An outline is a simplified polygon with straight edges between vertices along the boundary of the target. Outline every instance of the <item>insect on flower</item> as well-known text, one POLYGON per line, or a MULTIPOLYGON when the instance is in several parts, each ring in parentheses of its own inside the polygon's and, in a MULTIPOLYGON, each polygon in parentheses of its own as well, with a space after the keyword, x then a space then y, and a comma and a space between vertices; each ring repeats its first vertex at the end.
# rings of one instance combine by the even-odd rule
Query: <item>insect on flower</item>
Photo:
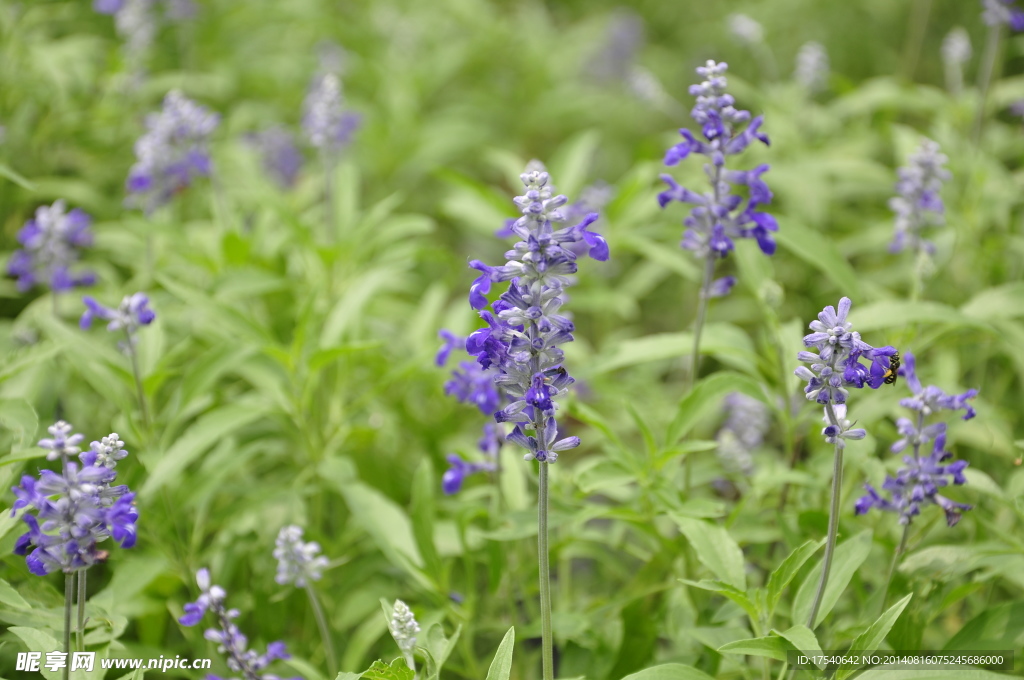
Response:
POLYGON ((894 354, 889 357, 889 367, 885 373, 883 380, 884 384, 894 385, 897 381, 898 377, 898 371, 901 365, 900 356, 897 350, 894 354))

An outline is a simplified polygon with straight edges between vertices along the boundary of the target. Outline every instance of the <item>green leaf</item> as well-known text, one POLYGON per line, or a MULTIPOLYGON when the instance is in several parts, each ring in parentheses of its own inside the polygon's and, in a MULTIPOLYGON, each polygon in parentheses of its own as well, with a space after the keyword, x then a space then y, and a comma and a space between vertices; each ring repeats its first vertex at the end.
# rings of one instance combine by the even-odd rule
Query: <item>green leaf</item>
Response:
POLYGON ((600 141, 600 133, 596 130, 589 130, 578 134, 563 144, 553 156, 550 162, 552 181, 557 183, 558 191, 570 197, 570 201, 579 197, 579 192, 583 187, 590 169, 593 165, 593 158, 599 147, 600 141))
MULTIPOLYGON (((814 632, 802 624, 797 624, 786 630, 781 632, 773 630, 772 633, 781 637, 788 641, 797 651, 804 651, 813 652, 820 654, 822 650, 814 632)), ((819 668, 824 668, 824 664, 817 664, 819 668)))
POLYGON ((392 564, 405 570, 429 588, 433 585, 425 581, 421 569, 424 563, 416 544, 411 522, 403 509, 379 491, 356 480, 350 462, 330 459, 320 466, 324 478, 337 484, 337 489, 346 501, 356 523, 366 531, 392 564), (337 468, 345 474, 339 474, 332 468, 337 468))
POLYGON ((6 164, 0 163, 0 177, 3 177, 29 191, 36 191, 36 185, 15 171, 6 164))
MULTIPOLYGON (((597 366, 593 369, 595 373, 604 373, 631 366, 692 355, 693 335, 689 332, 674 332, 653 334, 623 341, 616 346, 610 356, 598 360, 597 366)), ((711 355, 733 368, 753 376, 757 375, 757 356, 749 336, 741 329, 730 324, 718 323, 707 325, 701 339, 700 353, 706 355, 711 355)))
POLYGON ((819 270, 829 279, 846 295, 854 299, 860 299, 860 280, 853 268, 837 249, 832 240, 820 233, 788 218, 784 227, 775 234, 780 250, 791 252, 806 263, 819 270))
POLYGON ((961 313, 968 317, 986 321, 993 321, 1024 316, 1024 282, 1019 281, 984 290, 977 294, 960 308, 961 313))
POLYGON ((13 448, 20 449, 32 444, 38 429, 38 417, 32 405, 25 399, 6 399, 0 399, 0 424, 5 429, 11 432, 13 439, 13 448))
POLYGON ((165 486, 174 486, 188 465, 198 458, 215 444, 237 430, 264 416, 267 410, 265 406, 257 401, 250 399, 223 406, 200 417, 154 464, 154 456, 143 456, 150 473, 140 492, 143 496, 150 496, 165 486))
POLYGON ((718 651, 722 653, 767 657, 782 661, 787 661, 787 652, 792 648, 783 638, 776 636, 768 636, 735 641, 719 647, 718 651))
MULTIPOLYGON (((43 652, 42 661, 45 661, 45 653, 64 650, 62 646, 54 637, 40 629, 18 626, 12 626, 8 630, 22 640, 29 651, 43 652)), ((48 680, 63 680, 63 670, 52 671, 47 669, 40 663, 40 672, 48 680)), ((86 672, 80 668, 70 673, 70 680, 87 680, 86 672)))
POLYGON ((987 608, 965 625, 944 647, 944 651, 969 650, 982 650, 1021 649, 1024 644, 1024 601, 1014 601, 987 608))
POLYGON ((858 676, 858 680, 1009 680, 1010 676, 980 669, 966 667, 952 670, 941 669, 927 670, 887 669, 871 669, 858 676))
POLYGON ((700 520, 693 519, 672 513, 672 518, 693 547, 700 561, 719 579, 742 592, 746 587, 745 565, 742 550, 724 527, 700 520))
POLYGON ((850 314, 850 320, 859 331, 870 331, 893 328, 902 329, 913 323, 936 324, 961 324, 967 326, 987 328, 986 324, 966 316, 949 306, 941 303, 924 301, 911 302, 900 300, 885 300, 863 305, 854 305, 850 314))
POLYGON ((792 552, 770 575, 767 584, 767 602, 769 615, 773 613, 784 590, 796 575, 805 562, 820 548, 824 545, 826 538, 819 541, 808 541, 792 552))
POLYGON ((687 434, 695 425, 710 412, 720 410, 721 400, 726 394, 736 391, 760 400, 764 400, 764 391, 758 382, 747 376, 733 372, 721 371, 708 376, 696 384, 691 392, 680 402, 676 416, 669 427, 666 438, 666 445, 672 445, 687 434))
POLYGON ((429 573, 436 579, 441 578, 442 564, 434 542, 435 496, 435 486, 432 466, 429 458, 423 458, 413 477, 410 509, 412 520, 412 527, 415 540, 429 573))
POLYGON ((506 633, 502 640, 490 665, 487 673, 486 680, 509 680, 513 655, 515 638, 515 630, 512 626, 506 633))
POLYGON ((30 609, 31 605, 21 597, 21 595, 6 581, 0 578, 0 604, 19 609, 30 609))
POLYGON ((340 671, 334 680, 358 680, 363 677, 363 673, 356 673, 340 671))
POLYGON ((746 593, 724 582, 715 580, 704 580, 697 582, 686 579, 680 579, 681 583, 720 594, 738 604, 748 615, 753 623, 760 620, 760 612, 755 604, 746 593))
MULTIPOLYGON (((881 615, 871 626, 857 637, 850 645, 849 649, 858 652, 871 652, 877 650, 888 634, 894 624, 913 596, 911 592, 881 615)), ((837 670, 836 680, 842 680, 854 673, 857 669, 849 668, 837 670)))
POLYGON ((677 663, 668 663, 644 669, 626 676, 621 680, 712 680, 711 676, 691 666, 677 663))
POLYGON ((397 658, 389 666, 380 660, 375 661, 369 668, 360 675, 363 680, 413 680, 415 673, 409 669, 403 658, 397 658))
MULTIPOLYGON (((854 536, 836 547, 828 582, 825 589, 814 626, 816 628, 836 604, 857 570, 867 558, 871 548, 872 531, 866 530, 854 536)), ((822 569, 820 561, 802 583, 794 601, 792 621, 807 621, 822 569)))
POLYGON ((461 633, 461 624, 450 638, 446 637, 440 623, 434 623, 428 628, 425 638, 426 644, 421 646, 427 661, 427 671, 425 676, 428 680, 438 678, 444 665, 454 648, 461 633))

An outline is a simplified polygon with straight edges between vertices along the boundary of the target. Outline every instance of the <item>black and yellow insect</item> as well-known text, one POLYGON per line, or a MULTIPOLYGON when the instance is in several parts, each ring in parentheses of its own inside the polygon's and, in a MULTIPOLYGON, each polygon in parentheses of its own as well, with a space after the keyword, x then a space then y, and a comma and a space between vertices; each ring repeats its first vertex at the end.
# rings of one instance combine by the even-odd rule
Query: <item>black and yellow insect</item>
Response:
POLYGON ((901 365, 900 356, 897 350, 893 355, 889 357, 889 367, 884 375, 884 383, 892 385, 896 383, 898 378, 898 374, 897 372, 901 365))

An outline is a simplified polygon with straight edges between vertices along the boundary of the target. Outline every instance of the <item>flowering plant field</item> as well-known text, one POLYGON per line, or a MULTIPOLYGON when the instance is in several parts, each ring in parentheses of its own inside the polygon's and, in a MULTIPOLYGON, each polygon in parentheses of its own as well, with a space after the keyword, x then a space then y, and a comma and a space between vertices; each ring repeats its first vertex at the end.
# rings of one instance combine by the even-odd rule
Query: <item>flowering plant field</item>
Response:
POLYGON ((733 679, 998 680, 1024 671, 1024 0, 674 2, 414 0, 38 0, 0 3, 0 477, 0 679, 153 677, 336 680, 688 680, 733 679))

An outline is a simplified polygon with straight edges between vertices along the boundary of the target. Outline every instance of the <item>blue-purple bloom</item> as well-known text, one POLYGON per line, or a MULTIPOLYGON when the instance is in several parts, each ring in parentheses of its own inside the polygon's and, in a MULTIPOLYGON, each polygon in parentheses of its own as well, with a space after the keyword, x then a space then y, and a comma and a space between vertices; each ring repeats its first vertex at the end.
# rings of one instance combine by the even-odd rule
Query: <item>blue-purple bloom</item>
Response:
POLYGON ((839 303, 838 310, 831 305, 827 306, 809 326, 813 332, 803 338, 805 347, 817 349, 817 353, 805 350, 798 353, 798 360, 811 364, 810 368, 802 366, 795 371, 795 375, 809 382, 804 391, 807 398, 821 404, 845 404, 849 388, 861 388, 866 385, 875 390, 883 384, 889 367, 889 358, 896 353, 896 348, 889 346, 874 348, 862 341, 859 333, 852 330, 852 324, 846 320, 853 302, 844 296, 839 303), (869 362, 866 366, 861 360, 869 362))
POLYGON ((225 607, 226 591, 218 585, 211 585, 209 570, 203 567, 195 575, 201 594, 197 600, 184 606, 184 615, 178 619, 181 625, 190 627, 198 624, 204 617, 207 612, 212 612, 217 620, 218 627, 206 629, 203 634, 205 638, 218 644, 218 651, 226 656, 226 662, 229 669, 236 673, 240 673, 245 680, 281 680, 279 675, 260 672, 275 660, 285 660, 290 658, 284 643, 279 641, 269 643, 266 652, 262 655, 248 648, 248 640, 233 621, 241 614, 237 609, 229 609, 225 607))
POLYGON ((452 495, 460 491, 463 483, 468 476, 480 472, 494 471, 497 467, 497 458, 502 442, 502 438, 497 427, 493 424, 485 424, 483 437, 478 441, 478 447, 489 460, 478 462, 470 462, 465 460, 457 454, 448 454, 447 459, 450 466, 442 477, 442 489, 446 495, 452 495))
POLYGON ((22 518, 30 529, 16 540, 14 553, 25 556, 31 573, 44 575, 57 571, 68 573, 84 569, 106 558, 106 552, 97 545, 108 538, 113 538, 121 547, 130 548, 135 544, 138 513, 134 503, 135 495, 124 485, 114 485, 116 461, 128 455, 115 432, 94 443, 89 451, 79 454, 80 464, 68 459, 80 451, 76 445, 83 440, 82 434, 71 434, 71 425, 60 421, 48 429, 53 437, 41 440, 39 446, 49 451, 47 459, 61 458, 62 473, 44 469, 37 479, 27 475, 22 478, 20 486, 12 488, 17 498, 11 514, 28 507, 22 518))
POLYGON ((949 158, 940 152, 938 143, 925 138, 916 152, 910 156, 908 166, 899 169, 899 180, 896 186, 897 196, 889 200, 889 207, 896 213, 895 234, 889 249, 893 254, 908 249, 934 255, 935 245, 921 236, 925 228, 944 225, 944 206, 940 193, 943 183, 952 176, 943 166, 949 158))
POLYGON ((80 258, 80 250, 92 245, 91 217, 80 209, 65 210, 65 201, 57 200, 50 206, 41 206, 36 210, 35 217, 27 221, 16 237, 23 248, 14 252, 8 264, 8 274, 17 277, 17 288, 23 292, 37 285, 45 285, 55 292, 65 291, 77 286, 86 286, 94 284, 97 277, 91 272, 75 274, 70 270, 80 258))
POLYGON ((949 395, 936 386, 923 387, 916 373, 916 358, 909 351, 903 358, 899 372, 914 396, 900 400, 902 406, 916 412, 916 419, 898 418, 897 429, 901 437, 889 449, 894 453, 899 453, 910 447, 913 453, 903 458, 906 467, 900 469, 895 478, 887 477, 882 487, 883 491, 890 492, 891 499, 884 498, 870 485, 864 485, 868 493, 856 502, 856 514, 863 514, 872 508, 900 513, 900 524, 907 524, 919 513, 921 504, 936 504, 944 510, 948 526, 952 527, 959 521, 962 511, 970 510, 972 506, 954 502, 938 494, 938 489, 951 483, 958 485, 967 483, 963 471, 969 463, 962 460, 943 465, 953 455, 945 450, 947 426, 943 421, 925 425, 925 418, 944 410, 965 411, 964 420, 975 417, 976 413, 967 400, 974 398, 978 392, 972 389, 958 395, 949 395), (920 456, 921 448, 933 442, 932 453, 927 456, 920 456))
MULTIPOLYGON (((453 370, 451 379, 444 384, 445 395, 453 396, 460 402, 474 405, 485 415, 491 415, 501 406, 501 399, 494 381, 497 372, 492 368, 483 369, 477 361, 463 361, 453 370)), ((439 333, 444 343, 436 355, 435 362, 438 366, 443 366, 447 361, 452 351, 456 349, 465 350, 466 340, 456 336, 443 328, 439 333)))
MULTIPOLYGON (((774 195, 761 177, 770 167, 763 164, 749 171, 726 169, 726 157, 742 153, 756 140, 769 145, 769 139, 760 129, 764 117, 758 116, 752 119, 749 111, 734 108, 734 98, 725 92, 727 64, 708 61, 706 66, 697 68, 697 73, 705 79, 689 89, 697 101, 690 114, 701 127, 702 141, 686 128, 679 131, 685 140, 667 150, 664 161, 667 166, 674 166, 694 153, 705 156, 709 162, 703 167, 711 184, 711 192, 699 193, 681 186, 667 173, 660 177, 670 187, 659 194, 658 201, 662 208, 674 200, 694 206, 684 223, 687 227, 681 245, 701 259, 722 258, 734 249, 734 240, 738 238, 754 238, 763 252, 770 255, 775 252, 776 244, 770 233, 778 230, 776 219, 758 208, 770 203, 774 195), (748 200, 731 192, 736 185, 747 186, 748 200)), ((718 286, 717 293, 727 292, 727 287, 718 286)))
POLYGON ((264 130, 246 135, 245 139, 260 155, 263 167, 267 174, 281 187, 285 189, 291 188, 295 183, 304 161, 303 156, 297 145, 293 134, 283 126, 277 125, 264 130))
POLYGON ((860 440, 866 436, 866 430, 862 428, 854 428, 855 423, 846 419, 847 408, 846 404, 836 404, 833 409, 837 421, 833 423, 826 408, 823 419, 826 424, 822 431, 826 442, 834 445, 841 449, 845 447, 846 440, 860 440))
POLYGON ((827 50, 821 43, 814 41, 803 44, 797 54, 794 75, 794 79, 809 92, 817 92, 822 90, 827 86, 830 70, 830 65, 827 50))
POLYGON ((939 489, 950 484, 961 485, 967 481, 963 473, 968 464, 964 459, 943 465, 953 455, 944 450, 946 437, 943 426, 941 433, 935 439, 932 454, 925 456, 916 455, 903 457, 906 467, 900 469, 895 477, 887 477, 881 490, 889 492, 890 498, 885 498, 870 484, 865 485, 866 495, 857 500, 854 511, 859 515, 867 513, 871 508, 899 513, 899 524, 909 524, 915 516, 919 514, 921 505, 933 504, 942 508, 945 513, 948 527, 953 527, 959 522, 962 512, 972 509, 971 505, 955 502, 938 493, 939 489))
POLYGON ((983 22, 990 26, 996 26, 1000 24, 1005 24, 1015 31, 1024 31, 1024 11, 1017 4, 1017 0, 980 0, 983 8, 982 16, 983 22))
POLYGON ((521 176, 527 192, 514 199, 523 214, 510 228, 521 239, 506 255, 506 265, 492 267, 476 260, 469 265, 481 273, 471 287, 469 301, 488 325, 467 337, 466 348, 485 370, 494 366, 498 372, 494 382, 512 401, 494 414, 496 421, 517 423, 507 439, 529 450, 525 459, 554 463, 558 452, 579 446, 578 437, 559 438, 555 416, 555 398, 564 394, 573 380, 561 365, 564 357, 561 345, 572 341, 573 323, 558 311, 565 299, 564 289, 577 270, 576 255, 569 245, 584 244, 590 256, 603 262, 610 254, 605 239, 587 228, 599 217, 593 212, 575 226, 555 229, 553 225, 564 221, 564 214, 559 209, 568 202, 564 195, 553 196, 548 172, 529 168, 521 176), (491 306, 491 311, 484 310, 492 284, 507 281, 510 287, 491 306))
POLYGON ((135 342, 136 332, 142 326, 148 325, 154 321, 156 317, 155 312, 149 308, 149 298, 144 293, 139 292, 125 297, 116 309, 106 307, 89 296, 82 297, 86 308, 80 320, 80 327, 84 330, 89 329, 95 318, 108 321, 107 330, 111 332, 122 330, 126 333, 131 342, 135 342))
POLYGON ((328 72, 316 78, 310 88, 304 101, 302 126, 309 142, 314 148, 334 156, 348 146, 354 133, 358 128, 361 120, 358 114, 345 110, 340 78, 336 73, 328 72))
POLYGON ((137 160, 129 172, 127 187, 130 195, 127 201, 129 206, 142 208, 148 214, 168 202, 172 197, 188 188, 197 177, 210 175, 212 167, 208 146, 209 138, 219 123, 219 116, 186 97, 179 90, 173 90, 165 96, 161 112, 147 116, 146 123, 147 132, 135 142, 135 152, 137 160))

